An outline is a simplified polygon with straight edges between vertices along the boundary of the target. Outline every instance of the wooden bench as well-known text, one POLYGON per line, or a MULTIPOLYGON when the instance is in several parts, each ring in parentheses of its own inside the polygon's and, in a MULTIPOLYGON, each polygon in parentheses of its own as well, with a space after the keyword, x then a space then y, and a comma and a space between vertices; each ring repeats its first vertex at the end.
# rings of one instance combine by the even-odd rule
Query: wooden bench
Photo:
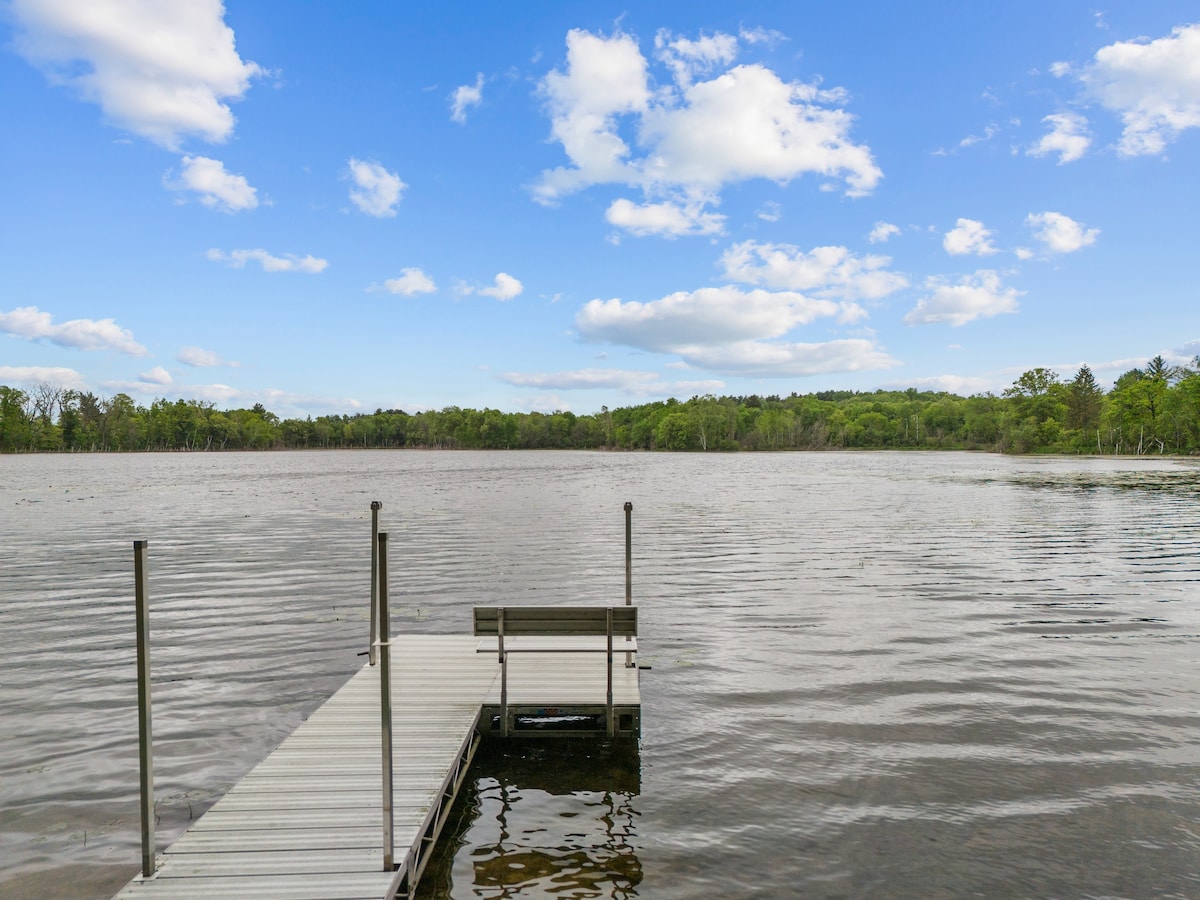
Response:
POLYGON ((637 608, 632 606, 603 607, 567 606, 514 606, 510 607, 474 607, 474 632, 475 636, 496 637, 496 643, 482 642, 476 652, 497 652, 501 671, 501 734, 508 736, 507 657, 512 652, 605 652, 607 656, 606 724, 609 737, 615 734, 613 703, 613 665, 614 637, 627 639, 616 646, 617 652, 636 653, 637 608), (604 642, 596 641, 597 637, 606 637, 604 642))

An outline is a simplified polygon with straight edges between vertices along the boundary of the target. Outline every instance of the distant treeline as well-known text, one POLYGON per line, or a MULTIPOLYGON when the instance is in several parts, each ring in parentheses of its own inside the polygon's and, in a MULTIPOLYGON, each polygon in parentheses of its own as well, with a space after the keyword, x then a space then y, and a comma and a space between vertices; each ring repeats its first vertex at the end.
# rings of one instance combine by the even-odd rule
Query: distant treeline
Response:
POLYGON ((0 385, 0 451, 136 451, 316 448, 579 449, 703 451, 865 448, 975 449, 1018 453, 1185 454, 1200 453, 1200 356, 1187 367, 1172 367, 1158 356, 1143 367, 1128 371, 1105 393, 1085 365, 1067 382, 1045 367, 1027 371, 1002 393, 970 396, 924 391, 830 391, 788 396, 698 396, 684 402, 673 399, 579 415, 570 412, 516 413, 451 407, 412 414, 399 410, 282 420, 262 406, 221 411, 205 401, 160 399, 141 407, 123 392, 109 398, 43 384, 26 391, 0 385))

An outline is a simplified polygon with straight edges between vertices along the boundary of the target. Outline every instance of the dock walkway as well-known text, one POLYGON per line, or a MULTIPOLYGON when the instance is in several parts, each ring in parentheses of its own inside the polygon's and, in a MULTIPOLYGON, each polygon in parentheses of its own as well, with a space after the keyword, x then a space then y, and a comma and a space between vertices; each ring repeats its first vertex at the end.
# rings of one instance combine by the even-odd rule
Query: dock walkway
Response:
MULTIPOLYGON (((482 735, 490 733, 500 704, 499 668, 495 652, 480 652, 480 638, 455 635, 410 635, 392 638, 394 872, 384 871, 379 667, 365 666, 158 857, 155 875, 133 879, 114 899, 268 897, 278 900, 309 900, 408 897, 416 885, 482 735)), ((512 716, 594 716, 603 709, 607 667, 604 653, 529 653, 509 663, 508 702, 512 716)), ((620 734, 636 734, 641 724, 637 668, 614 665, 613 694, 620 734)))

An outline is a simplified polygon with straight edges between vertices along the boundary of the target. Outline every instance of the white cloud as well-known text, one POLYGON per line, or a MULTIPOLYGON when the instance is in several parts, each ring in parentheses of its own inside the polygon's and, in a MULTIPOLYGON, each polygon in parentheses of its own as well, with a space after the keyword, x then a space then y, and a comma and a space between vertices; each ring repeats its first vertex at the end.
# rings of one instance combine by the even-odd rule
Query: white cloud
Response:
POLYGON ((294 254, 286 254, 282 257, 274 256, 262 249, 236 249, 226 253, 218 249, 210 249, 206 255, 209 260, 225 262, 233 268, 243 268, 247 262, 253 261, 258 262, 264 272, 300 272, 312 274, 321 273, 328 265, 327 260, 308 255, 301 257, 294 254))
POLYGON ((1023 293, 1012 288, 1003 288, 998 273, 992 270, 980 270, 972 275, 962 277, 957 284, 949 284, 945 279, 934 277, 927 279, 926 288, 933 292, 918 302, 917 306, 906 315, 904 320, 908 325, 929 324, 947 324, 957 327, 979 318, 985 318, 1005 313, 1015 313, 1018 307, 1017 298, 1023 293))
POLYGON ((181 3, 117 0, 14 0, 10 7, 22 29, 15 42, 21 55, 44 70, 52 82, 69 86, 100 107, 113 123, 171 150, 178 149, 184 136, 195 135, 208 142, 222 142, 231 135, 235 121, 227 102, 242 97, 254 77, 264 73, 258 65, 241 60, 236 50, 233 31, 223 22, 224 9, 220 0, 189 0, 181 3))
MULTIPOLYGON (((658 373, 633 370, 607 369, 585 369, 550 373, 525 373, 509 372, 499 376, 500 380, 517 387, 531 387, 542 390, 616 390, 626 395, 639 397, 673 395, 690 396, 696 394, 710 393, 725 388, 725 382, 718 380, 665 381, 658 373)), ((559 404, 558 409, 567 408, 559 404)))
POLYGON ((725 219, 723 215, 703 211, 703 204, 693 203, 684 206, 670 201, 637 205, 624 197, 613 202, 606 212, 606 218, 609 223, 628 231, 636 236, 659 235, 670 238, 682 235, 705 234, 718 234, 722 232, 725 219))
POLYGON ((1027 261, 1034 258, 1035 254, 1030 248, 1018 246, 1013 251, 1018 258, 1023 261, 1027 261))
POLYGON ((884 221, 878 221, 868 236, 869 243, 876 243, 887 242, 891 237, 899 234, 900 230, 898 226, 884 221))
POLYGON ((890 257, 874 255, 857 257, 846 248, 839 246, 818 247, 806 252, 792 245, 756 242, 752 240, 730 246, 720 259, 725 279, 777 289, 809 292, 818 297, 875 300, 908 286, 905 276, 886 270, 891 261, 890 257))
POLYGON ((585 304, 576 317, 576 325, 584 338, 593 341, 617 343, 653 351, 678 353, 682 348, 700 345, 718 345, 746 340, 781 336, 796 327, 822 317, 836 316, 843 307, 829 300, 812 299, 792 291, 774 292, 759 289, 746 291, 730 286, 675 293, 651 302, 594 299, 585 304))
POLYGON ((1158 154, 1185 129, 1200 127, 1200 23, 1173 28, 1170 36, 1151 41, 1141 40, 1114 43, 1100 49, 1078 76, 1090 95, 1105 108, 1119 116, 1124 125, 1117 152, 1125 156, 1158 154))
POLYGON ((1082 224, 1061 213, 1049 211, 1037 214, 1030 214, 1025 221, 1026 225, 1036 230, 1032 236, 1041 243, 1049 253, 1071 253, 1094 243, 1100 232, 1097 228, 1087 228, 1082 224))
POLYGON ((759 26, 752 29, 740 28, 739 33, 739 38, 746 43, 751 45, 764 44, 771 48, 788 39, 783 33, 773 29, 767 29, 759 26))
POLYGON ((709 73, 718 66, 731 64, 737 56, 738 44, 734 36, 718 32, 710 36, 702 35, 695 40, 674 36, 666 29, 661 29, 655 36, 656 55, 672 73, 676 84, 683 86, 690 85, 696 76, 709 73))
POLYGON ((160 366, 156 366, 147 372, 139 374, 138 378, 143 383, 159 385, 170 385, 173 381, 172 377, 166 369, 160 366))
POLYGON ((819 343, 774 343, 747 341, 718 346, 704 346, 682 349, 679 354, 691 365, 737 376, 763 377, 806 376, 810 375, 882 369, 900 365, 899 361, 887 354, 875 341, 864 339, 846 339, 819 343))
POLYGON ((54 324, 52 314, 40 311, 37 306, 17 307, 9 313, 0 312, 0 332, 32 340, 44 339, 61 346, 84 350, 112 350, 136 357, 149 356, 147 349, 135 341, 131 332, 117 325, 112 318, 99 320, 81 319, 72 320, 59 324, 54 324))
POLYGON ((766 201, 760 209, 756 212, 757 218, 770 222, 778 222, 782 217, 782 209, 780 204, 775 201, 766 201))
POLYGON ((973 134, 967 136, 960 140, 959 147, 965 148, 980 143, 990 141, 1000 130, 998 126, 993 123, 987 125, 984 130, 983 134, 977 135, 973 134))
MULTIPOLYGON (((737 40, 721 33, 690 40, 659 32, 658 56, 672 74, 674 83, 652 92, 647 62, 633 36, 618 33, 608 38, 575 28, 567 34, 567 67, 547 73, 540 87, 550 117, 552 138, 562 145, 571 165, 543 171, 533 188, 535 199, 548 204, 594 184, 623 184, 641 189, 646 194, 646 210, 666 199, 678 210, 715 204, 724 185, 758 177, 785 183, 806 173, 843 181, 847 195, 869 194, 882 175, 866 146, 855 144, 848 137, 853 118, 842 108, 846 93, 809 84, 783 82, 775 72, 757 64, 738 65, 708 80, 695 80, 733 61, 737 40), (637 135, 639 153, 633 150, 622 135, 624 128, 637 135)), ((677 229, 659 228, 652 233, 675 234, 677 229)), ((702 227, 687 233, 708 233, 702 227)))
POLYGON ((1087 128, 1088 123, 1085 117, 1077 113, 1067 112, 1065 113, 1048 115, 1041 120, 1050 126, 1051 130, 1036 143, 1027 149, 1026 154, 1039 157, 1052 153, 1059 153, 1059 165, 1077 160, 1085 154, 1092 141, 1087 128))
POLYGON ((500 272, 496 275, 493 286, 477 290, 480 295, 494 298, 501 301, 508 301, 520 295, 524 291, 524 286, 518 279, 504 272, 500 272))
POLYGON ((239 363, 225 360, 212 351, 193 346, 186 346, 181 349, 176 358, 180 362, 188 366, 201 368, 216 367, 240 367, 239 363))
POLYGON ((181 169, 178 179, 169 172, 164 178, 164 184, 171 189, 192 191, 199 194, 200 202, 207 207, 230 213, 257 208, 259 202, 255 188, 251 187, 243 176, 227 172, 221 161, 199 156, 184 156, 181 161, 181 169))
POLYGON ((384 289, 393 294, 399 294, 410 297, 419 294, 436 292, 436 286, 433 280, 418 267, 406 267, 401 270, 401 276, 384 281, 384 289))
POLYGON ((845 304, 809 298, 795 292, 745 291, 730 286, 676 293, 650 303, 593 300, 583 306, 575 323, 584 340, 616 343, 647 351, 677 354, 688 366, 737 375, 774 377, 881 368, 898 364, 872 340, 836 340, 824 343, 791 343, 768 340, 782 336, 796 327, 845 312, 845 304))
POLYGON ((0 384, 28 387, 44 383, 63 389, 86 390, 87 385, 81 374, 75 370, 64 367, 10 366, 0 366, 0 384))
POLYGON ((379 163, 372 161, 362 161, 351 157, 348 161, 349 174, 356 187, 350 190, 350 199, 360 211, 369 215, 382 218, 394 217, 403 192, 407 186, 396 173, 389 172, 379 163))
POLYGON ((903 390, 911 387, 939 392, 945 392, 963 396, 969 396, 986 392, 1004 386, 986 378, 972 376, 943 375, 928 377, 908 378, 901 382, 892 382, 881 385, 883 389, 903 390))
POLYGON ((990 242, 991 232, 984 226, 982 222, 965 218, 959 218, 956 223, 956 227, 945 234, 943 242, 944 249, 951 255, 965 255, 969 254, 988 255, 998 252, 990 242))
POLYGON ((462 124, 466 122, 468 108, 481 105, 482 99, 482 90, 484 83, 484 77, 482 73, 477 73, 475 85, 463 85, 456 88, 451 97, 451 119, 456 122, 462 124))
POLYGON ((615 389, 632 394, 644 394, 651 391, 651 386, 661 382, 661 376, 656 373, 643 371, 595 368, 551 373, 526 373, 508 372, 499 376, 502 381, 515 386, 552 390, 615 389))

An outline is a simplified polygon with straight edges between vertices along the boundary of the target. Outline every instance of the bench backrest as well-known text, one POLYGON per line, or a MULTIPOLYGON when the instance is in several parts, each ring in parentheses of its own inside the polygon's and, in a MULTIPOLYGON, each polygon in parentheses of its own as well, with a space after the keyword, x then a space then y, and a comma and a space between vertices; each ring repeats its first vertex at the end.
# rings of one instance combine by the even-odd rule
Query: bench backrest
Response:
MULTIPOLYGON (((499 610, 504 609, 504 636, 509 637, 524 635, 546 635, 557 636, 580 635, 607 635, 607 607, 584 606, 564 607, 538 606, 510 606, 506 607, 474 607, 474 634, 478 636, 494 636, 499 634, 499 610)), ((637 637, 637 607, 631 606, 612 606, 613 636, 637 637)))

